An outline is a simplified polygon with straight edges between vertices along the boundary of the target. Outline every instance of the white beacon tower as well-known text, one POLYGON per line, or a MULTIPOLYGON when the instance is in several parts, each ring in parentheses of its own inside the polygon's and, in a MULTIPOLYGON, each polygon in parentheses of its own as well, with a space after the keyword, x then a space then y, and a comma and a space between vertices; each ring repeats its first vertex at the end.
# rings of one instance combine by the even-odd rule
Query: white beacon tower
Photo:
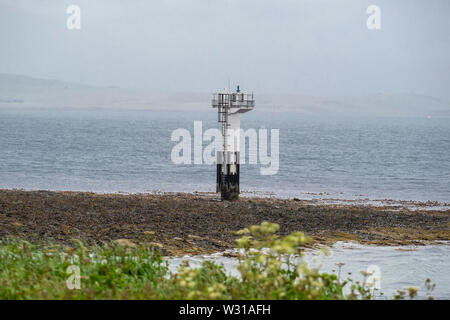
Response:
POLYGON ((213 94, 212 106, 218 110, 218 122, 222 124, 222 134, 223 150, 217 152, 217 183, 216 192, 221 192, 221 200, 233 200, 238 198, 239 194, 239 178, 240 170, 239 166, 240 150, 240 114, 250 111, 254 108, 254 95, 242 92, 238 85, 236 92, 230 92, 226 89, 221 92, 213 94))

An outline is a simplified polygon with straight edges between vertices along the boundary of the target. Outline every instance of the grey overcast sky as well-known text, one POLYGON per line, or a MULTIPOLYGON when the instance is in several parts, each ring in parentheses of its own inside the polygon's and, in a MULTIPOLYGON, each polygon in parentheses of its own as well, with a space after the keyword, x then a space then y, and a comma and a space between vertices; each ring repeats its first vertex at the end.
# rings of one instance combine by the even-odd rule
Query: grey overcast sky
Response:
POLYGON ((63 80, 103 86, 144 87, 178 91, 212 91, 227 86, 228 80, 260 93, 295 93, 322 96, 349 95, 362 95, 374 93, 416 93, 450 99, 450 18, 450 0, 440 0, 236 0, 0 0, 0 72, 63 80), (66 26, 67 8, 71 3, 81 7, 81 30, 68 30, 66 26), (381 30, 368 30, 366 9, 371 3, 381 7, 381 30))

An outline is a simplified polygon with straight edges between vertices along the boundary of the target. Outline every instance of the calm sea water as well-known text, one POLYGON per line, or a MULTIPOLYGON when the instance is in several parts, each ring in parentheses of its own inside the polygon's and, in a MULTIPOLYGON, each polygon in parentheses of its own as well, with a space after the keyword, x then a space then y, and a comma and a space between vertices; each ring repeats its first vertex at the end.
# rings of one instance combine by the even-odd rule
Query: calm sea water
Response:
MULTIPOLYGON (((203 130, 218 127, 216 113, 211 109, 204 112, 166 112, 132 111, 0 109, 0 188, 48 189, 53 190, 82 190, 100 192, 215 191, 215 165, 174 165, 171 160, 171 151, 176 142, 170 141, 173 129, 185 128, 193 133, 193 120, 203 120, 203 130)), ((346 199, 359 197, 375 199, 384 198, 408 200, 433 200, 450 203, 450 118, 398 118, 348 117, 333 115, 322 117, 292 113, 266 113, 255 110, 241 117, 242 128, 280 128, 280 170, 273 176, 260 176, 259 165, 241 165, 241 189, 263 193, 270 192, 283 197, 304 197, 310 193, 325 193, 329 197, 346 199)))
MULTIPOLYGON (((432 296, 437 299, 450 299, 450 279, 448 273, 450 250, 450 245, 413 246, 407 247, 389 247, 371 246, 348 243, 336 243, 330 250, 330 255, 325 256, 315 251, 306 252, 305 259, 310 267, 317 267, 323 272, 338 274, 343 281, 350 278, 355 281, 364 282, 364 278, 360 271, 368 271, 373 272, 375 266, 379 272, 378 293, 378 298, 392 298, 397 291, 409 287, 419 287, 418 298, 423 299, 432 296), (424 282, 428 277, 436 286, 432 291, 428 292, 424 282), (342 264, 340 271, 338 264, 342 264), (381 291, 383 295, 379 295, 381 291)), ((168 258, 170 270, 176 271, 184 259, 189 259, 191 267, 198 267, 206 258, 224 266, 225 271, 235 276, 240 276, 237 267, 238 262, 236 258, 225 257, 219 254, 207 256, 188 256, 180 258, 168 258)), ((348 286, 345 292, 349 292, 348 286)))
MULTIPOLYGON (((11 188, 94 191, 98 192, 215 191, 215 165, 174 165, 171 160, 171 151, 176 142, 170 141, 173 129, 184 128, 193 133, 193 120, 203 120, 203 129, 218 127, 215 111, 177 113, 173 112, 77 110, 46 110, 0 109, 0 188, 11 188)), ((261 176, 258 165, 241 165, 241 188, 262 195, 269 191, 280 197, 314 197, 313 193, 320 197, 348 199, 361 198, 379 199, 386 198, 393 199, 450 202, 450 118, 371 118, 335 116, 323 117, 297 114, 265 113, 256 110, 242 116, 242 128, 280 128, 280 168, 278 174, 271 176, 261 176)), ((337 262, 344 262, 343 272, 351 272, 355 275, 370 265, 378 265, 382 273, 382 291, 389 296, 397 289, 407 286, 421 286, 428 276, 438 284, 434 296, 441 298, 450 298, 450 279, 447 274, 450 246, 433 246, 405 252, 390 248, 376 247, 351 249, 335 248, 332 256, 323 261, 323 271, 335 270, 337 262)), ((223 257, 225 263, 234 264, 223 257)))

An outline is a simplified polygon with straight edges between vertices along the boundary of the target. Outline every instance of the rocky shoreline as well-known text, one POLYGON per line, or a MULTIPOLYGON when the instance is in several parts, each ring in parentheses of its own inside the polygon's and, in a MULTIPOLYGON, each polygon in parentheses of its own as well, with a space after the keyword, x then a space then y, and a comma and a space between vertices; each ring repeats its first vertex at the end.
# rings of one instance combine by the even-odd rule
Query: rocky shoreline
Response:
POLYGON ((231 202, 221 202, 215 194, 100 194, 81 192, 25 191, 21 190, 0 190, 0 239, 11 237, 35 242, 58 243, 71 245, 76 238, 88 244, 100 244, 118 240, 129 245, 136 245, 142 242, 153 242, 162 247, 163 255, 201 254, 227 250, 233 248, 235 237, 231 232, 266 221, 274 222, 280 225, 280 234, 285 235, 295 231, 302 231, 313 238, 315 244, 323 244, 330 245, 337 241, 355 241, 365 244, 388 245, 398 245, 425 244, 436 241, 450 241, 450 210, 436 210, 428 208, 426 204, 414 210, 403 207, 380 207, 351 204, 318 204, 308 200, 263 198, 244 198, 231 202))

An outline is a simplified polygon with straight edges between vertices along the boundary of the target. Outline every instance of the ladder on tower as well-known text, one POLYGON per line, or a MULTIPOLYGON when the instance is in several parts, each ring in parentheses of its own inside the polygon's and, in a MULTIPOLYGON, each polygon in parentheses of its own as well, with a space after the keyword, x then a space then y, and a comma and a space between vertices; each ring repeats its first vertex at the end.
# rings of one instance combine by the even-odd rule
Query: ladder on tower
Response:
POLYGON ((221 123, 227 123, 228 125, 228 113, 227 106, 223 105, 219 105, 218 110, 218 122, 221 123))

